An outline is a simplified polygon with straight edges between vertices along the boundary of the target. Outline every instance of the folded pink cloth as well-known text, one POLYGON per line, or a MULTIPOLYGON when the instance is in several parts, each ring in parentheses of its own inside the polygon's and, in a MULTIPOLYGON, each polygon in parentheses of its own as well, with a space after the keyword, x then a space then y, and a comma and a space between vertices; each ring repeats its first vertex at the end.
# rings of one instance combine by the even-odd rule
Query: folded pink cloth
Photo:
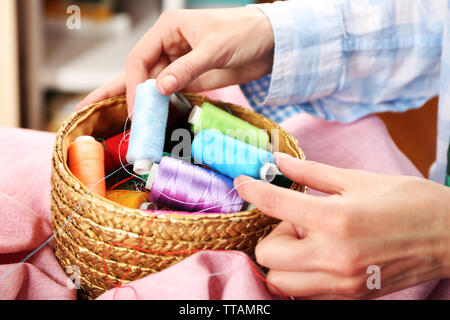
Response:
POLYGON ((24 263, 20 262, 48 239, 52 234, 50 219, 50 180, 52 147, 54 142, 54 135, 30 130, 0 128, 0 145, 2 145, 2 153, 0 160, 0 299, 76 299, 75 287, 59 264, 54 255, 51 243, 45 245, 24 263))
MULTIPOLYGON (((52 134, 25 130, 0 128, 0 142, 2 146, 0 163, 0 299, 76 299, 74 286, 56 260, 51 243, 46 244, 24 262, 20 262, 51 237, 50 216, 50 186, 51 154, 54 138, 52 134)), ((270 294, 264 282, 249 264, 245 254, 234 252, 215 252, 208 251, 195 254, 168 269, 133 282, 123 287, 106 292, 98 299, 268 299, 279 298, 270 294)), ((309 159, 347 168, 355 168, 384 173, 420 176, 419 172, 394 144, 381 120, 374 116, 368 117, 349 125, 331 123, 305 115, 298 115, 281 124, 296 137, 309 159)), ((382 297, 386 299, 450 299, 450 279, 428 282, 382 297)), ((210 97, 249 106, 237 86, 207 93, 210 97)))
MULTIPOLYGON (((103 300, 118 299, 154 299, 167 300, 171 299, 204 300, 210 299, 217 300, 228 300, 232 299, 247 300, 256 300, 279 299, 270 294, 265 285, 249 265, 249 257, 239 252, 213 252, 208 251, 195 254, 171 267, 153 275, 137 280, 125 286, 110 290, 97 299, 103 300)), ((252 261, 253 267, 257 268, 252 261)))

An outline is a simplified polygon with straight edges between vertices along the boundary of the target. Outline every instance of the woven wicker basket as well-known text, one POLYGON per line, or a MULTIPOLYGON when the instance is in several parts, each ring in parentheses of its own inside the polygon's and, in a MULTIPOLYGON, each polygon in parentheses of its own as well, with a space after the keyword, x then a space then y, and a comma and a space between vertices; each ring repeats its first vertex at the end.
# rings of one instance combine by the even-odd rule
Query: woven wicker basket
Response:
MULTIPOLYGON (((82 297, 95 298, 107 290, 115 286, 110 282, 123 284, 162 270, 187 257, 190 254, 176 254, 170 255, 156 254, 134 249, 130 246, 136 246, 144 249, 161 252, 212 249, 240 250, 252 256, 257 242, 271 231, 278 221, 263 214, 257 209, 232 214, 186 215, 172 214, 155 217, 147 212, 124 207, 95 194, 86 194, 88 190, 73 175, 66 164, 68 145, 81 135, 91 135, 95 137, 109 137, 121 131, 127 115, 126 99, 122 96, 99 102, 71 115, 64 123, 57 134, 52 163, 52 203, 51 207, 55 249, 55 253, 65 271, 71 266, 75 266, 80 272, 82 297)), ((193 104, 199 105, 206 100, 223 109, 228 108, 237 116, 260 128, 280 130, 280 151, 304 160, 304 154, 293 137, 277 125, 266 118, 243 107, 212 100, 199 95, 187 94, 186 98, 193 104)), ((294 185, 290 188, 303 192, 307 191, 303 186, 294 185)))

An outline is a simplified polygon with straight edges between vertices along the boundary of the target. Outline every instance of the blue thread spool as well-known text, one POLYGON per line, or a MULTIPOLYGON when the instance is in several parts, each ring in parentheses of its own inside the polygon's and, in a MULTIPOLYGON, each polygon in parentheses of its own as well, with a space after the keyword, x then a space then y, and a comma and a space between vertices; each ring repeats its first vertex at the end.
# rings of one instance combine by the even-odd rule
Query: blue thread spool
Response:
POLYGON ((208 129, 200 132, 194 139, 192 146, 192 156, 196 162, 206 165, 221 173, 233 178, 235 178, 240 175, 245 175, 266 181, 271 182, 279 172, 275 164, 275 158, 271 153, 241 141, 225 135, 218 131, 208 129))
POLYGON ((152 164, 160 161, 163 155, 163 152, 169 105, 169 97, 161 95, 157 89, 156 84, 156 80, 150 79, 145 82, 140 84, 137 88, 130 134, 129 146, 127 154, 127 161, 134 164, 133 170, 136 174, 140 175, 149 174, 152 164))

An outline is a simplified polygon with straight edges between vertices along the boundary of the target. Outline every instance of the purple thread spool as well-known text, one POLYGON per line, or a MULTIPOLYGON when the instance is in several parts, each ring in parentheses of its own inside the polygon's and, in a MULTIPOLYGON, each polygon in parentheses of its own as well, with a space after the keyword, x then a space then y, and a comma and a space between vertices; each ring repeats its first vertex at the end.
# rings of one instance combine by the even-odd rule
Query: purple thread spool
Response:
POLYGON ((181 211, 219 213, 229 213, 242 211, 243 200, 234 188, 232 179, 214 171, 205 169, 185 162, 181 160, 169 157, 163 157, 159 165, 154 165, 147 181, 147 188, 151 190, 151 201, 181 211))

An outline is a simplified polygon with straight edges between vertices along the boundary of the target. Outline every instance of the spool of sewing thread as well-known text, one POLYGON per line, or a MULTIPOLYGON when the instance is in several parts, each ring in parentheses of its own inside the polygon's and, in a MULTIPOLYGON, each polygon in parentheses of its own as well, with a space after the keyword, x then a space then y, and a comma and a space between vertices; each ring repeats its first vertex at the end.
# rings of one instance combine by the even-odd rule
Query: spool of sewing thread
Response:
POLYGON ((446 182, 446 186, 450 187, 450 144, 447 152, 447 165, 446 180, 445 178, 446 182))
POLYGON ((228 136, 216 130, 203 130, 194 138, 191 150, 193 159, 198 163, 206 165, 223 174, 233 178, 242 175, 246 175, 251 177, 269 182, 273 181, 277 173, 279 172, 275 164, 275 158, 272 154, 264 150, 228 136))
POLYGON ((150 202, 145 202, 141 204, 140 209, 148 212, 163 211, 167 213, 167 211, 171 211, 169 209, 164 207, 165 206, 158 205, 154 203, 149 201, 150 202))
POLYGON ((197 212, 206 212, 224 213, 239 212, 243 204, 243 200, 234 188, 232 179, 216 172, 199 167, 178 159, 167 157, 163 157, 159 165, 154 164, 148 177, 146 188, 151 190, 151 201, 180 211, 197 212))
POLYGON ((170 101, 173 106, 174 106, 180 111, 184 113, 188 113, 191 111, 192 107, 191 103, 181 94, 179 93, 175 93, 171 95, 170 96, 170 101))
POLYGON ((169 103, 169 113, 167 123, 166 133, 166 137, 164 146, 164 150, 173 150, 174 147, 180 143, 177 139, 172 140, 172 135, 175 130, 180 129, 184 129, 189 130, 190 126, 187 120, 188 120, 189 111, 183 111, 177 108, 173 103, 169 103))
POLYGON ((136 191, 130 190, 111 190, 106 192, 106 198, 114 202, 129 208, 134 209, 140 209, 142 204, 148 203, 149 199, 149 194, 145 192, 136 191))
POLYGON ((282 174, 277 174, 272 182, 272 184, 276 185, 280 187, 286 188, 290 188, 294 182, 282 174))
POLYGON ((104 141, 104 149, 105 167, 105 171, 106 175, 110 174, 122 166, 121 161, 124 165, 128 163, 126 158, 128 147, 128 138, 124 139, 124 137, 128 136, 131 130, 128 130, 112 137, 104 141))
POLYGON ((268 151, 271 148, 269 135, 263 130, 254 126, 247 122, 209 103, 205 102, 200 106, 195 106, 190 113, 188 121, 192 126, 192 130, 194 134, 198 134, 200 131, 208 129, 214 129, 218 130, 224 134, 232 137, 249 144, 268 151))
MULTIPOLYGON (((122 132, 104 141, 105 153, 105 170, 106 176, 121 167, 121 164, 128 164, 127 157, 126 159, 129 143, 129 139, 130 129, 125 132, 122 132), (126 139, 123 139, 125 135, 126 139)), ((170 103, 169 106, 169 115, 167 123, 166 134, 170 136, 174 130, 184 127, 187 129, 186 122, 187 117, 180 111, 170 103)), ((171 150, 175 145, 179 143, 178 141, 171 141, 171 139, 166 139, 164 149, 167 150, 171 150)))
POLYGON ((163 156, 163 152, 168 114, 169 104, 169 97, 161 95, 157 89, 156 84, 156 80, 150 79, 143 83, 139 84, 137 88, 130 135, 128 152, 127 153, 127 161, 134 164, 133 170, 136 174, 141 175, 149 173, 153 163, 159 162, 163 156))
POLYGON ((105 178, 104 159, 104 149, 101 143, 97 141, 91 136, 82 136, 77 138, 74 142, 69 145, 68 152, 68 166, 72 173, 92 192, 104 197, 106 196, 105 178))
MULTIPOLYGON (((152 173, 152 170, 150 170, 149 174, 145 174, 140 177, 147 182, 148 182, 148 178, 150 174, 153 174, 153 176, 155 172, 154 169, 152 173)), ((163 157, 171 157, 171 154, 166 152, 163 152, 163 157)), ((152 188, 146 188, 150 190, 152 188)), ((153 181, 152 179, 151 181, 153 181)))

